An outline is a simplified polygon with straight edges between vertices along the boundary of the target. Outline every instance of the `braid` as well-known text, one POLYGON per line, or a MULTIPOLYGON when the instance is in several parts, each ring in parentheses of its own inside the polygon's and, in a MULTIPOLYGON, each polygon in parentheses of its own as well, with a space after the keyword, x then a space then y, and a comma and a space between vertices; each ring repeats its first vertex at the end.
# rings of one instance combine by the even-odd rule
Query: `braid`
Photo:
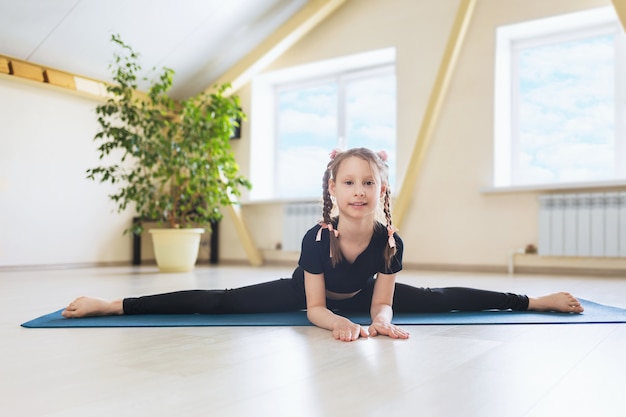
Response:
MULTIPOLYGON (((323 223, 330 224, 332 223, 331 213, 334 206, 328 187, 328 183, 331 176, 333 161, 331 160, 323 176, 323 182, 322 186, 323 190, 323 223)), ((331 262, 333 267, 337 265, 342 259, 342 255, 339 246, 338 239, 334 233, 329 233, 331 262)))
POLYGON ((324 172, 322 184, 323 194, 323 204, 322 221, 325 223, 331 223, 331 212, 333 208, 333 204, 328 187, 328 182, 330 178, 330 162, 329 166, 325 172, 324 172))
MULTIPOLYGON (((391 228, 393 231, 393 226, 391 214, 390 203, 390 191, 387 187, 383 199, 383 209, 385 217, 387 229, 391 228)), ((385 266, 390 269, 392 257, 395 256, 397 250, 395 246, 394 247, 386 246, 384 255, 385 259, 385 266)))

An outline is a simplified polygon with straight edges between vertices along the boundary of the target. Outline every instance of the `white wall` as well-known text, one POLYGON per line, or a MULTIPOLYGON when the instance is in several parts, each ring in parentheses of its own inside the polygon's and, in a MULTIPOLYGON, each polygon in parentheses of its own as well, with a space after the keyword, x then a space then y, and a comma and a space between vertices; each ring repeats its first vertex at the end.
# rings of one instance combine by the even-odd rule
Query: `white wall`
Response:
POLYGON ((131 257, 131 238, 121 234, 130 223, 131 214, 118 215, 108 197, 109 187, 86 179, 85 170, 98 164, 95 142, 91 141, 97 129, 95 110, 98 102, 50 86, 23 81, 4 75, 0 79, 0 266, 42 265, 128 261, 131 257))

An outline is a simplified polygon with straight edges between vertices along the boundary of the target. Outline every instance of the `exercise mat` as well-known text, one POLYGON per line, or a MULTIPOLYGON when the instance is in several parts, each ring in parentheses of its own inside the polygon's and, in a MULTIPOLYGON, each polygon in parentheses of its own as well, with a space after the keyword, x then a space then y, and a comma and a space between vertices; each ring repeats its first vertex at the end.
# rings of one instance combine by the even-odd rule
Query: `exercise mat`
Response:
MULTIPOLYGON (((164 315, 160 314, 150 315, 129 315, 67 319, 61 316, 62 309, 25 322, 21 326, 27 328, 77 328, 110 327, 191 327, 214 326, 300 326, 311 325, 304 311, 281 313, 234 314, 218 314, 214 315, 198 314, 164 315)), ((626 323, 626 309, 596 303, 586 300, 580 300, 585 310, 582 314, 525 311, 495 311, 428 313, 398 313, 394 315, 394 323, 400 325, 473 325, 496 324, 565 324, 598 323, 626 323)), ((368 314, 344 314, 338 311, 354 322, 365 325, 371 322, 368 314)))

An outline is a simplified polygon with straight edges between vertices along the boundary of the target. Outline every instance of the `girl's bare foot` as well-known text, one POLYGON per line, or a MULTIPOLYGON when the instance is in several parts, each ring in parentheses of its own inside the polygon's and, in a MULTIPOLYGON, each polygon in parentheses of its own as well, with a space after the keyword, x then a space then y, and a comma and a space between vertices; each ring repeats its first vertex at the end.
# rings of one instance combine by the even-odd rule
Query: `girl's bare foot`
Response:
POLYGON ((565 292, 561 292, 557 293, 551 294, 545 296, 534 298, 529 298, 529 303, 528 310, 541 311, 552 311, 570 313, 582 313, 584 309, 578 299, 577 299, 569 293, 565 292))
POLYGON ((93 316, 122 315, 123 311, 122 300, 109 301, 96 298, 86 297, 83 296, 76 299, 66 307, 66 309, 62 312, 62 316, 66 318, 75 318, 93 316))

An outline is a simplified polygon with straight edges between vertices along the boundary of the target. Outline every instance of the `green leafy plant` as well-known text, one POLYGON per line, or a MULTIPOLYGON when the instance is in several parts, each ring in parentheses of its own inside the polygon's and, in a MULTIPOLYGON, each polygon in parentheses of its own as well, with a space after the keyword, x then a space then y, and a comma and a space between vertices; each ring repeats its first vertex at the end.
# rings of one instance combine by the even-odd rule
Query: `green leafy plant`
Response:
MULTIPOLYGON (((208 224, 221 219, 220 207, 233 204, 233 197, 240 195, 240 187, 250 188, 250 182, 241 176, 230 145, 230 138, 239 121, 245 119, 238 96, 224 94, 229 85, 216 86, 213 93, 205 93, 177 102, 167 94, 173 83, 174 71, 166 68, 151 82, 147 94, 137 94, 141 70, 139 55, 116 34, 111 39, 122 51, 115 54, 111 67, 114 83, 107 86, 108 100, 95 108, 100 129, 95 136, 101 162, 119 156, 118 162, 87 169, 87 178, 104 183, 109 182, 119 186, 118 192, 109 196, 117 204, 119 213, 133 205, 140 218, 166 222, 172 229, 208 224)), ((142 230, 140 222, 131 228, 136 234, 142 230)))

